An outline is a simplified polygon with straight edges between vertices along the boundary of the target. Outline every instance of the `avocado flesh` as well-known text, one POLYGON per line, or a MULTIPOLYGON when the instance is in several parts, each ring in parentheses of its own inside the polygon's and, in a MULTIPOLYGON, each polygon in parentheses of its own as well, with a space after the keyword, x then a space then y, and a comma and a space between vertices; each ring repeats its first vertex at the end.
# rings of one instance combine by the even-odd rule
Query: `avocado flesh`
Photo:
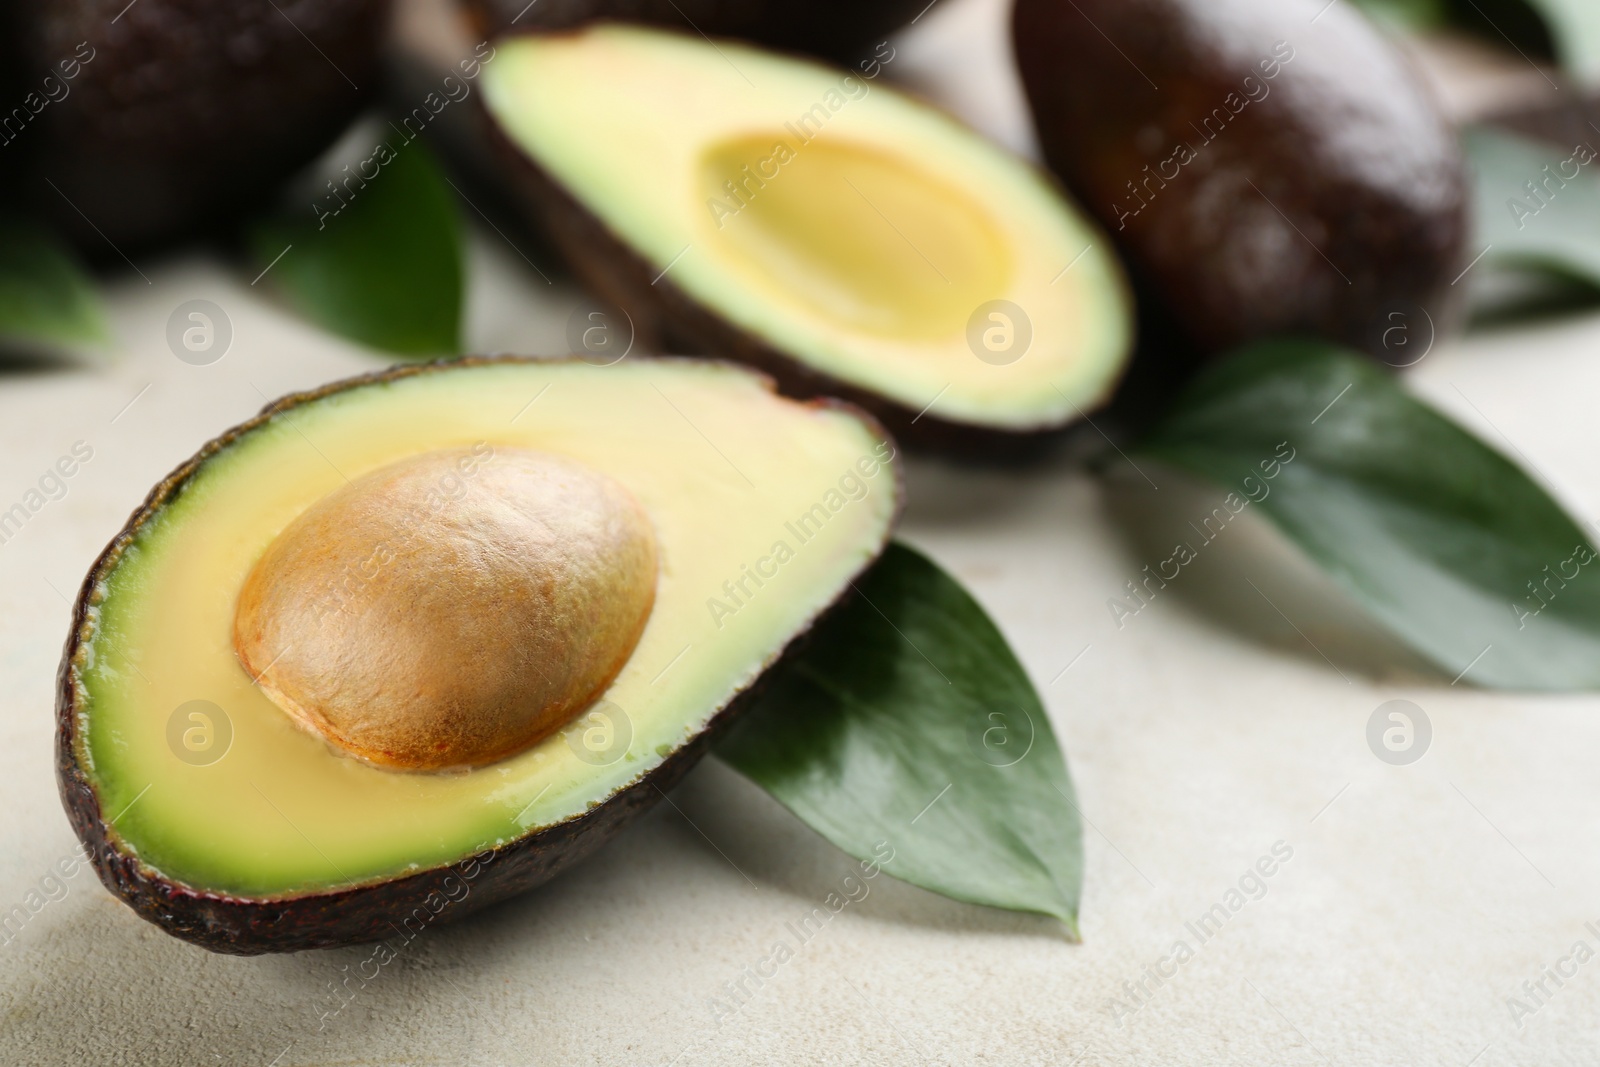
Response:
POLYGON ((63 754, 92 789, 114 844, 160 880, 206 895, 282 900, 394 879, 514 843, 604 806, 697 738, 721 709, 747 688, 882 549, 899 500, 891 447, 872 422, 839 405, 804 405, 775 397, 761 377, 722 363, 635 360, 603 369, 578 362, 479 361, 371 381, 290 406, 207 455, 174 492, 140 515, 91 576, 81 628, 70 645, 62 684, 72 750, 63 754), (655 524, 661 562, 655 606, 632 656, 603 697, 625 711, 633 735, 625 756, 606 766, 583 761, 561 733, 510 759, 462 774, 389 772, 343 756, 298 727, 255 686, 232 651, 231 628, 237 594, 252 565, 287 523, 328 492, 402 456, 479 443, 557 452, 612 477, 633 493, 655 524), (174 710, 194 699, 211 700, 232 722, 232 744, 220 760, 201 767, 178 758, 167 738, 174 710), (771 573, 757 587, 745 567, 771 573))
MULTIPOLYGON (((497 43, 496 61, 483 72, 484 102, 493 123, 524 160, 643 263, 649 295, 669 289, 697 309, 821 378, 915 416, 1004 432, 1061 427, 1106 397, 1123 367, 1131 339, 1130 304, 1108 242, 1036 172, 947 117, 872 80, 728 42, 716 43, 637 27, 603 26, 570 35, 514 37, 497 43), (975 312, 998 299, 1023 309, 1032 337, 1018 358, 979 358, 968 335, 975 312)), ((567 251, 591 279, 616 271, 580 239, 565 241, 567 251)), ((748 358, 747 345, 712 343, 714 354, 748 358)), ((1003 323, 983 318, 978 333, 1003 323)))

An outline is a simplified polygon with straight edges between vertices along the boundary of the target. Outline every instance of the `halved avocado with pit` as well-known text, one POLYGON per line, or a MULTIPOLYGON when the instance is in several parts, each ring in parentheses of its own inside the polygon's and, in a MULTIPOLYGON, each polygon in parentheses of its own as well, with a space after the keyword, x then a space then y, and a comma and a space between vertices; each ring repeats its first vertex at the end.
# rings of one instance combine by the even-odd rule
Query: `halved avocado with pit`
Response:
POLYGON ((162 482, 97 561, 80 593, 59 680, 58 760, 64 804, 108 888, 169 933, 217 951, 249 954, 404 937, 539 884, 593 849, 671 788, 748 698, 754 684, 882 551, 902 498, 893 445, 872 418, 838 401, 801 403, 776 396, 767 378, 725 363, 638 359, 603 368, 574 360, 475 359, 392 370, 287 398, 214 441, 162 482))
POLYGON ((604 25, 579 32, 503 38, 481 77, 489 126, 505 147, 507 181, 591 285, 630 315, 637 330, 763 367, 797 395, 840 394, 869 407, 901 435, 932 442, 1035 433, 1072 423, 1107 397, 1127 361, 1132 333, 1130 300, 1109 243, 1047 178, 942 113, 860 75, 735 44, 638 27, 604 25))

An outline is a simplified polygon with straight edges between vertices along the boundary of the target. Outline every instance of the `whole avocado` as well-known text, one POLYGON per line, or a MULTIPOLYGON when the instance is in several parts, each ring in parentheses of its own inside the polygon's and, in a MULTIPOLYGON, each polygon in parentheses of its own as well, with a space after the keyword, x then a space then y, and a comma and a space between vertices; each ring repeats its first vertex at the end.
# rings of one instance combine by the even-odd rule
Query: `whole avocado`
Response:
POLYGON ((1455 135, 1405 61, 1352 6, 1316 0, 1016 0, 1013 23, 1014 48, 1043 151, 1050 166, 1106 224, 1143 286, 1157 293, 1184 333, 1203 349, 1218 350, 1266 335, 1306 332, 1349 343, 1395 361, 1405 332, 1449 318, 1468 225, 1466 175, 1455 135))
POLYGON ((224 221, 257 202, 336 139, 376 89, 389 0, 245 0, 221 4, 200 0, 55 0, 14 6, 15 52, 21 59, 23 97, 7 101, 0 153, 14 153, 34 201, 90 251, 109 255, 108 243, 122 249, 167 241, 224 221))
POLYGON ((574 28, 598 20, 637 22, 715 37, 736 38, 778 49, 810 54, 841 61, 860 60, 889 35, 926 10, 928 0, 816 0, 807 4, 776 0, 543 0, 533 5, 524 0, 460 0, 485 34, 492 35, 524 29, 557 30, 574 28))

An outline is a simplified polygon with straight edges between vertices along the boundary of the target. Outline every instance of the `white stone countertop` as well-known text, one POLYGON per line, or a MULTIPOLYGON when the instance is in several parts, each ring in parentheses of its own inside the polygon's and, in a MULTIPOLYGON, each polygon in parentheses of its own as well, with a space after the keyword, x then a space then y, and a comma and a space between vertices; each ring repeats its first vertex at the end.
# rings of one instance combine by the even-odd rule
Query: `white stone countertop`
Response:
MULTIPOLYGON (((1600 696, 1488 693, 1430 671, 1357 612, 1248 513, 1139 616, 1118 631, 1104 603, 1217 494, 1152 468, 1158 491, 1130 472, 1099 479, 1066 461, 1013 474, 912 461, 904 535, 960 577, 999 621, 1045 698, 1088 818, 1081 945, 1047 920, 964 906, 885 878, 827 925, 727 1020, 708 1004, 841 881, 852 863, 727 767, 708 759, 673 796, 590 861, 542 889, 457 925, 432 931, 335 1018, 320 1020, 327 991, 367 948, 246 959, 213 955, 163 935, 79 872, 0 949, 0 1062, 22 1065, 600 1064, 889 1063, 1116 1065, 1593 1065, 1600 1042, 1600 962, 1583 966, 1517 1026, 1506 1003, 1582 941, 1600 951, 1600 696), (1433 723, 1431 749, 1412 766, 1387 766, 1368 749, 1364 728, 1375 707, 1395 697, 1415 701, 1433 723), (1187 928, 1277 844, 1293 851, 1253 900, 1202 945, 1187 928), (1182 938, 1195 952, 1126 1019, 1108 1007, 1182 938)), ((380 360, 296 320, 231 265, 195 254, 147 263, 109 286, 116 351, 107 365, 37 366, 0 374, 0 510, 21 498, 55 460, 83 440, 94 455, 0 552, 0 912, 19 905, 76 843, 58 802, 53 765, 52 684, 74 592, 90 562, 153 483, 207 439, 283 393, 380 366, 380 360), (211 367, 178 362, 164 341, 168 314, 193 297, 216 301, 233 323, 232 349, 211 367)), ((1443 341, 1408 377, 1415 390, 1539 472, 1581 518, 1600 518, 1600 314, 1443 341)), ((542 284, 491 230, 473 234, 470 348, 559 352, 576 291, 542 284)), ((940 68, 990 87, 965 98, 974 120, 1026 147, 1014 89, 966 54, 1002 46, 992 4, 950 0, 906 39, 914 74, 940 68)))

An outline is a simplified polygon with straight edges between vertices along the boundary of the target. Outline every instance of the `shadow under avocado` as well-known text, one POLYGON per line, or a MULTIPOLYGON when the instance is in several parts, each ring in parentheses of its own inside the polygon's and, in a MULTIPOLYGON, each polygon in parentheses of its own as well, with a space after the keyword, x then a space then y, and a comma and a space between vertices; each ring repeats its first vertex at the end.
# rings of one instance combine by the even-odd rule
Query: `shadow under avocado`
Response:
MULTIPOLYGON (((679 810, 668 815, 689 822, 720 848, 759 889, 778 891, 792 901, 790 920, 773 934, 791 940, 823 939, 843 931, 829 930, 847 916, 928 930, 987 932, 1071 940, 1062 922, 1047 916, 974 905, 950 899, 892 877, 886 869, 865 878, 861 863, 817 834, 756 785, 719 760, 707 760, 673 796, 679 810), (827 905, 831 895, 836 913, 827 905)), ((709 843, 701 842, 707 852, 717 855, 709 843)))
POLYGON ((781 895, 787 902, 762 945, 782 937, 801 955, 810 942, 841 935, 847 916, 929 930, 989 932, 1069 940, 1064 926, 1052 917, 977 906, 951 900, 881 873, 864 879, 859 862, 818 835, 753 783, 719 760, 708 760, 651 813, 584 864, 533 891, 483 911, 430 937, 469 939, 474 960, 549 951, 539 943, 547 923, 559 927, 571 923, 573 909, 601 908, 623 885, 641 888, 668 864, 682 868, 684 853, 694 854, 693 865, 709 879, 735 882, 756 893, 781 895), (832 893, 837 911, 827 905, 832 893))
POLYGON ((93 357, 60 350, 45 344, 0 337, 0 377, 34 377, 74 371, 89 371, 95 369, 97 360, 93 357))
POLYGON ((1355 679, 1392 684, 1447 684, 1450 679, 1366 614, 1332 579, 1316 567, 1253 504, 1232 517, 1222 502, 1228 491, 1194 479, 1142 457, 1134 459, 1161 489, 1157 492, 1122 464, 1108 469, 1104 482, 1107 511, 1128 537, 1128 576, 1140 579, 1144 607, 1127 592, 1121 599, 1132 615, 1118 615, 1124 626, 1140 624, 1137 616, 1149 611, 1178 610, 1254 644, 1282 652, 1352 683, 1355 679), (1147 577, 1161 570, 1172 573, 1175 548, 1185 544, 1195 556, 1164 583, 1147 577))
POLYGON ((1073 452, 1063 451, 1047 462, 1043 460, 1023 468, 975 466, 920 454, 909 454, 902 448, 901 460, 906 481, 906 507, 901 526, 934 527, 945 533, 965 529, 978 532, 1000 528, 1035 506, 1034 498, 1041 490, 1040 474, 1074 469, 1082 464, 1073 452))

